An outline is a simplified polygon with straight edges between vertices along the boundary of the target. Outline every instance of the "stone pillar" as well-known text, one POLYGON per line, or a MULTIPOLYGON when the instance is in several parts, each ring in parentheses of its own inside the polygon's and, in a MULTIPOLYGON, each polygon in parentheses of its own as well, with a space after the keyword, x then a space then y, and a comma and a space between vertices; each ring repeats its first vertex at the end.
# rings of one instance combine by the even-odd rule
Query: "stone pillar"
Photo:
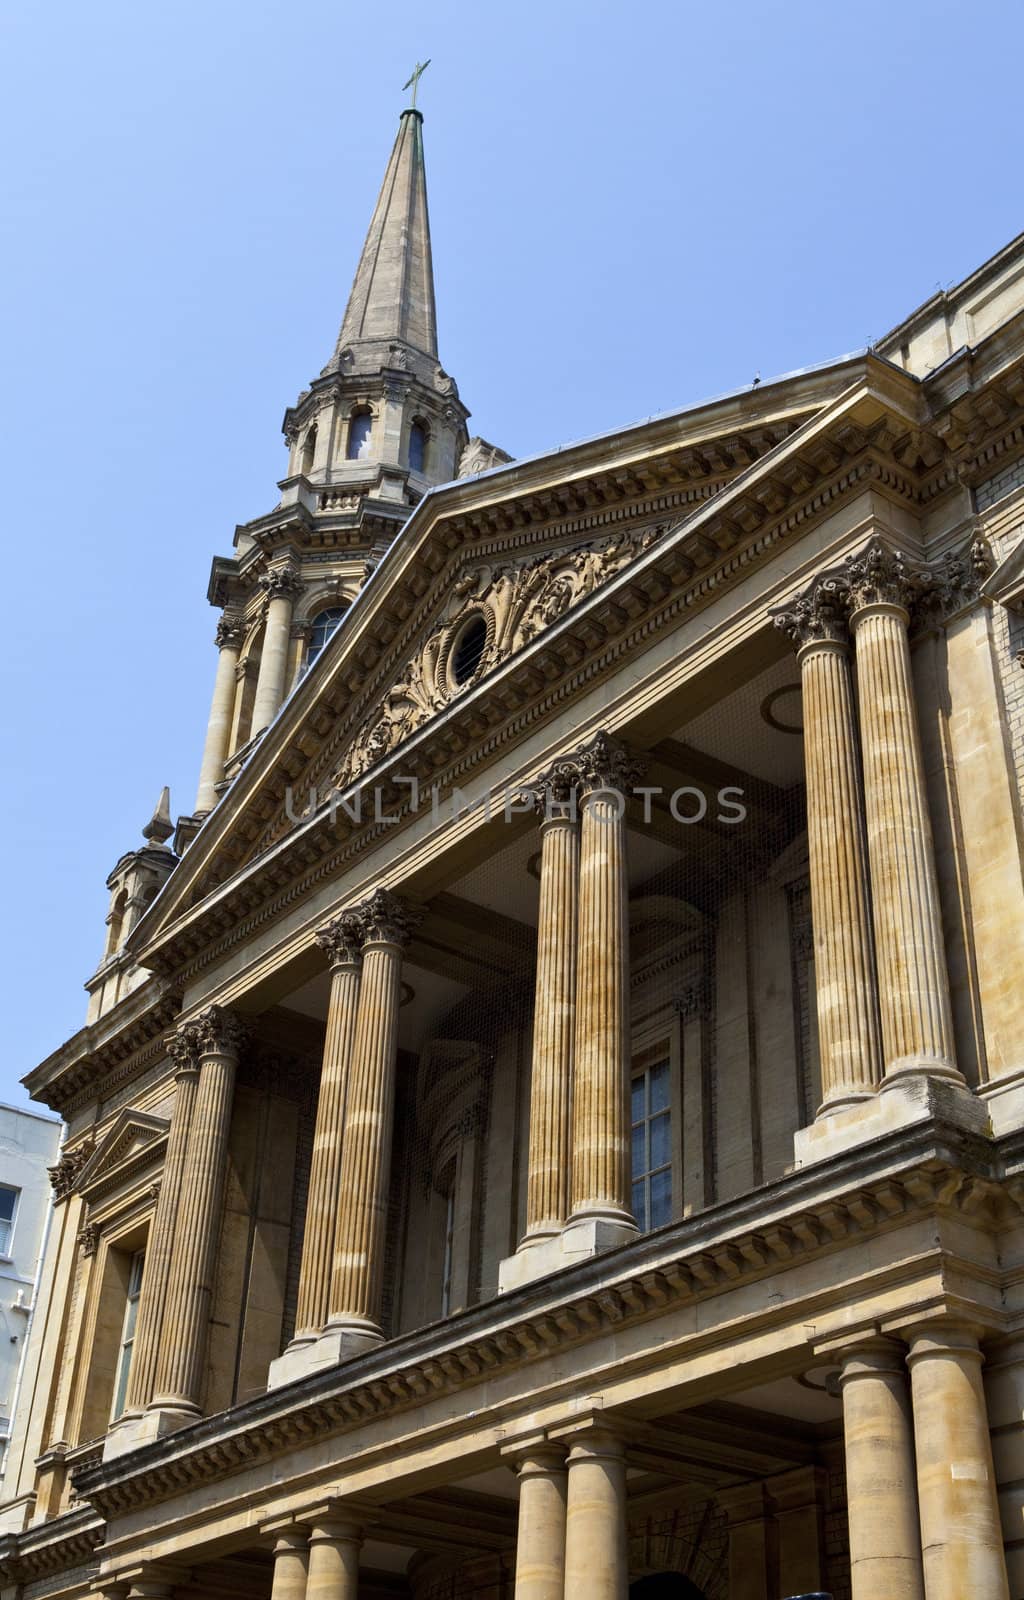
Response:
POLYGON ((345 912, 316 933, 317 942, 330 961, 331 983, 304 1231, 294 1343, 310 1341, 328 1322, 349 1070, 356 1023, 363 925, 357 913, 345 912))
POLYGON ((843 1407, 852 1593, 852 1600, 873 1600, 884 1593, 886 1600, 924 1600, 912 1418, 903 1348, 888 1339, 873 1339, 843 1353, 841 1382, 843 1407))
POLYGON ((168 1042, 168 1052, 178 1064, 175 1098, 161 1184, 147 1246, 123 1421, 142 1413, 153 1398, 166 1309, 171 1261, 178 1223, 179 1204, 199 1081, 198 1042, 194 1026, 186 1023, 168 1042))
POLYGON ((260 585, 268 597, 267 613, 250 732, 252 738, 272 722, 284 698, 286 690, 293 603, 302 586, 297 572, 293 566, 287 565, 270 571, 260 579, 260 585))
POLYGON ((571 1139, 572 1161, 570 1230, 564 1247, 586 1253, 621 1242, 637 1231, 630 1207, 629 1077, 630 1073, 628 903, 624 817, 627 797, 643 769, 617 742, 601 732, 574 756, 581 778, 580 874, 578 920, 577 999, 574 1040, 574 1076, 571 1139))
POLYGON ((363 927, 362 968, 345 1113, 345 1135, 341 1159, 328 1332, 338 1343, 337 1360, 381 1339, 380 1317, 391 1150, 402 951, 415 925, 415 916, 401 900, 387 890, 378 890, 355 909, 363 927))
POLYGON ((1015 1600, 1024 1600, 1024 1336, 1013 1335, 987 1345, 984 1374, 987 1408, 1010 1591, 1015 1600))
POLYGON ((515 1567, 514 1600, 562 1600, 566 1592, 566 1527, 567 1481, 566 1452, 564 1446, 540 1443, 516 1454, 515 1463, 519 1484, 519 1502, 515 1567))
POLYGON ((879 1031, 862 796, 847 633, 835 584, 823 583, 774 620, 796 643, 801 672, 816 997, 823 1097, 819 1115, 826 1115, 872 1094, 880 1077, 879 1031))
POLYGON ((532 1052, 526 1236, 522 1244, 560 1232, 568 1212, 569 1160, 569 1120, 572 1080, 579 861, 579 834, 574 789, 545 776, 532 792, 541 815, 541 852, 536 984, 532 1052))
POLYGON ((1010 1600, 988 1420, 981 1370, 983 1359, 974 1330, 951 1323, 937 1322, 913 1331, 908 1359, 911 1375, 925 1592, 929 1600, 1010 1600))
POLYGON ((241 619, 224 615, 218 625, 215 639, 219 654, 194 813, 200 817, 211 811, 217 802, 216 786, 223 778, 224 763, 228 754, 235 695, 236 672, 244 630, 241 619))
POLYGON ((185 1423, 201 1413, 209 1320, 215 1273, 235 1075, 245 1030, 239 1019, 219 1006, 211 1006, 188 1026, 195 1030, 194 1041, 199 1058, 199 1079, 185 1161, 156 1380, 156 1392, 151 1406, 162 1414, 164 1430, 185 1423))
POLYGON ((307 1572, 309 1552, 309 1530, 297 1525, 291 1528, 281 1529, 276 1536, 274 1546, 274 1564, 271 1600, 305 1600, 307 1592, 307 1572))
POLYGON ((628 1600, 628 1545, 626 1503, 626 1466, 623 1441, 611 1430, 597 1427, 583 1435, 569 1437, 565 1565, 565 1597, 585 1596, 587 1600, 628 1600))
POLYGON ((908 634, 911 587, 901 559, 876 544, 846 564, 851 624, 855 639, 870 870, 878 971, 885 1078, 908 1072, 943 1078, 962 1086, 964 1080, 956 1068, 949 992, 931 827, 928 814, 919 731, 911 673, 908 634))
POLYGON ((358 1600, 359 1578, 359 1554, 363 1538, 362 1528, 357 1522, 342 1515, 332 1514, 319 1519, 313 1524, 310 1538, 306 1600, 358 1600))

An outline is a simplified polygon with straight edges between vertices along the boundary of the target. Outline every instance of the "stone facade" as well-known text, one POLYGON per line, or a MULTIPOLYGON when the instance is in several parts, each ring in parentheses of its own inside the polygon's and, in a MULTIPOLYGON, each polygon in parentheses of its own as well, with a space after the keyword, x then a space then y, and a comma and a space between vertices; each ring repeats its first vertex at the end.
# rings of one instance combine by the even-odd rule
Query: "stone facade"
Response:
POLYGON ((436 351, 420 115, 403 118, 334 356, 285 420, 290 456, 279 505, 213 564, 218 660, 197 805, 168 846, 164 809, 111 881, 135 906, 111 934, 86 1027, 28 1076, 30 1090, 68 1120, 18 1474, 1 1509, 3 1594, 21 1597, 515 1600, 774 1600, 815 1591, 854 1600, 1023 1600, 1024 916, 1020 619, 1024 603, 1024 238, 905 322, 872 351, 519 464, 475 437, 436 351))

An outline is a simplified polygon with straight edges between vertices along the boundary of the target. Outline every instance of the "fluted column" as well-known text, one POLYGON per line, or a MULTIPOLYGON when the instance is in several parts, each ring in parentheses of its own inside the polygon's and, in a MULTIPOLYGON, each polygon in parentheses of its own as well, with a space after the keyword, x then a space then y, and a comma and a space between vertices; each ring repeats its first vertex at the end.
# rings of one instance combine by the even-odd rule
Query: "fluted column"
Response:
POLYGON ((330 962, 330 993, 304 1231, 294 1344, 313 1338, 328 1322, 349 1070, 356 1023, 363 925, 357 913, 345 912, 317 932, 316 940, 330 962))
POLYGON ((307 1572, 309 1553, 309 1531, 306 1527, 296 1526, 279 1530, 275 1539, 273 1553, 274 1561, 271 1600, 305 1600, 307 1592, 307 1572))
POLYGON ((967 1327, 938 1322, 914 1331, 910 1341, 910 1361, 925 1591, 928 1600, 1010 1600, 987 1413, 981 1370, 983 1359, 975 1332, 967 1327))
POLYGON ((819 1115, 828 1114, 866 1097, 876 1089, 881 1073, 877 995, 867 873, 867 858, 847 632, 835 584, 824 583, 774 619, 797 646, 802 682, 805 763, 816 998, 823 1097, 819 1115))
POLYGON ((628 933, 628 897, 624 820, 626 800, 643 767, 616 742, 602 732, 574 756, 581 774, 580 871, 572 1133, 571 1224, 608 1224, 625 1234, 636 1229, 630 1209, 628 933))
POLYGON ((199 1078, 182 1180, 153 1405, 171 1422, 175 1417, 184 1423, 200 1413, 205 1377, 205 1362, 236 1066, 246 1031, 239 1019, 219 1006, 210 1007, 192 1022, 199 1061, 199 1078))
POLYGON ((846 564, 851 624, 855 640, 868 841, 885 1074, 888 1080, 901 1072, 921 1072, 963 1083, 956 1068, 948 982, 936 873, 908 643, 910 587, 902 562, 878 544, 846 564))
POLYGON ((565 1582, 567 1471, 565 1446, 538 1444, 524 1450, 515 1457, 519 1488, 514 1600, 564 1600, 565 1582))
POLYGON ((579 860, 579 833, 574 772, 563 775, 557 766, 540 778, 531 792, 540 815, 541 850, 536 982, 532 1048, 526 1232, 523 1244, 558 1233, 568 1214, 569 1172, 569 1123, 572 1081, 579 860))
POLYGON ((260 579, 260 585, 268 597, 267 613, 250 732, 252 738, 272 722, 284 698, 286 687, 293 605, 301 586, 298 573, 289 565, 272 570, 260 579))
POLYGON ((310 1537, 306 1600, 358 1600, 359 1578, 359 1555, 364 1533, 359 1523, 344 1516, 334 1514, 315 1521, 310 1537))
POLYGON ((162 1179, 147 1247, 123 1420, 143 1412, 153 1397, 167 1303, 171 1259, 177 1230, 180 1198, 199 1080, 198 1039, 193 1025, 187 1024, 168 1040, 168 1052, 177 1063, 176 1089, 162 1179))
POLYGON ((887 1600, 924 1600, 912 1417, 904 1348, 886 1339, 873 1339, 843 1354, 841 1375, 851 1568, 852 1600, 874 1600, 883 1594, 887 1600))
POLYGON ((626 1466, 623 1442, 612 1432, 597 1428, 583 1436, 572 1437, 569 1441, 566 1526, 565 1599, 585 1596, 587 1600, 626 1600, 628 1593, 628 1544, 626 1510, 626 1466))
POLYGON ((349 1351, 380 1339, 381 1296, 391 1150, 402 951, 415 924, 415 916, 405 904, 389 891, 379 890, 355 908, 363 925, 362 969, 348 1086, 330 1298, 329 1330, 344 1335, 349 1351))
POLYGON ((207 814, 217 803, 216 785, 222 780, 224 764, 228 753, 235 694, 236 672, 244 630, 240 619, 225 615, 218 624, 216 638, 218 662, 201 766, 195 809, 197 815, 207 814))

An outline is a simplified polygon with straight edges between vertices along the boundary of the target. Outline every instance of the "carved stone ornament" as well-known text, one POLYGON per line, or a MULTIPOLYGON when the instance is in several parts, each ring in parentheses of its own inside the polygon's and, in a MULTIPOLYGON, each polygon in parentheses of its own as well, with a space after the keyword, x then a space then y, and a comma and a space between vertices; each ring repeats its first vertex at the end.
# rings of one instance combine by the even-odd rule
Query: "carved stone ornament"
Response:
POLYGON ((317 931, 315 936, 316 942, 327 958, 331 967, 357 962, 365 935, 364 920, 357 910, 343 912, 317 931))
POLYGON ((362 926, 364 943, 383 942, 405 945, 421 919, 421 914, 392 892, 384 889, 378 889, 354 908, 354 912, 362 926))
POLYGON ((642 778, 646 769, 646 760, 630 752, 625 745, 602 730, 596 734, 577 751, 574 758, 580 769, 583 792, 610 790, 626 795, 642 778))
POLYGON ((224 615, 219 621, 216 629, 215 642, 217 649, 231 648, 236 649, 240 648, 244 638, 244 625, 242 619, 232 616, 224 615))
POLYGON ((259 586, 270 600, 281 598, 293 598, 299 594, 302 586, 298 571, 290 564, 270 570, 259 578, 259 586))
POLYGON ((88 1140, 74 1150, 63 1154, 58 1162, 47 1170, 54 1193, 55 1202, 60 1202, 70 1197, 74 1190, 78 1175, 92 1155, 95 1148, 93 1140, 88 1140))
POLYGON ((871 605, 886 604, 898 606, 909 611, 915 598, 917 589, 913 574, 901 552, 893 552, 876 541, 860 554, 848 558, 842 569, 842 581, 848 596, 849 612, 854 613, 871 605))
POLYGON ((790 608, 771 613, 774 626, 789 637, 798 650, 812 643, 827 643, 846 644, 849 638, 846 617, 846 595, 842 586, 835 579, 825 579, 816 583, 810 591, 797 598, 790 608))
POLYGON ((96 1224, 88 1224, 79 1231, 78 1239, 84 1258, 94 1254, 98 1245, 100 1234, 100 1230, 96 1224))
POLYGON ((993 569, 994 561, 988 545, 982 537, 975 537, 963 550, 947 552, 941 563, 923 570, 917 575, 919 595, 916 610, 921 621, 940 621, 973 604, 979 597, 983 583, 993 569))
POLYGON ((556 555, 535 556, 514 564, 483 567, 460 576, 453 584, 444 610, 417 654, 382 699, 353 742, 336 777, 336 787, 345 788, 392 751, 422 725, 497 666, 559 620, 568 611, 645 551, 670 524, 639 530, 623 530, 600 542, 556 555), (478 613, 487 625, 487 640, 476 668, 464 682, 457 683, 451 670, 452 649, 467 614, 478 613))
POLYGON ((168 1045, 169 1050, 183 1066, 195 1064, 203 1055, 224 1054, 238 1055, 248 1038, 248 1027, 234 1012, 217 1005, 211 1005, 196 1017, 182 1024, 173 1037, 177 1045, 168 1045))

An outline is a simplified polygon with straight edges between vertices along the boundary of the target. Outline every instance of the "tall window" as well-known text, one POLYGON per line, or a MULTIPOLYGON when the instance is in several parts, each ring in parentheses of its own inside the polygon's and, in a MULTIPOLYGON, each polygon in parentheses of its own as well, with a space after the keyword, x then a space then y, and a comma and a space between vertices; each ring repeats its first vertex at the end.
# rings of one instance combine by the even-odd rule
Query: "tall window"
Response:
POLYGON ((442 1317, 449 1315, 452 1305, 452 1289, 455 1234, 456 1188, 456 1167, 453 1163, 442 1191, 444 1206, 444 1234, 441 1307, 442 1317))
POLYGON ((641 1231, 658 1227, 671 1220, 672 1200, 671 1150, 670 1062, 661 1059, 633 1075, 631 1082, 632 1164, 632 1209, 641 1231))
POLYGON ((314 463, 317 438, 317 426, 314 422, 308 431, 305 437, 302 454, 301 469, 304 474, 311 471, 314 463))
POLYGON ((347 607, 332 607, 322 611, 313 618, 304 661, 304 671, 308 669, 320 654, 330 638, 337 629, 346 613, 347 607))
POLYGON ((140 1297, 145 1252, 139 1251, 132 1256, 129 1272, 125 1313, 116 1376, 112 1420, 116 1420, 124 1410, 140 1297))
POLYGON ((0 1256, 10 1256, 15 1217, 20 1190, 4 1185, 0 1185, 0 1256))
POLYGON ((428 435, 425 425, 415 420, 411 426, 409 438, 408 457, 408 465, 411 470, 422 474, 425 469, 426 452, 428 435))
POLYGON ((367 458, 370 453, 372 426, 372 414, 367 408, 353 413, 349 423, 347 449, 347 458, 353 460, 367 458))

